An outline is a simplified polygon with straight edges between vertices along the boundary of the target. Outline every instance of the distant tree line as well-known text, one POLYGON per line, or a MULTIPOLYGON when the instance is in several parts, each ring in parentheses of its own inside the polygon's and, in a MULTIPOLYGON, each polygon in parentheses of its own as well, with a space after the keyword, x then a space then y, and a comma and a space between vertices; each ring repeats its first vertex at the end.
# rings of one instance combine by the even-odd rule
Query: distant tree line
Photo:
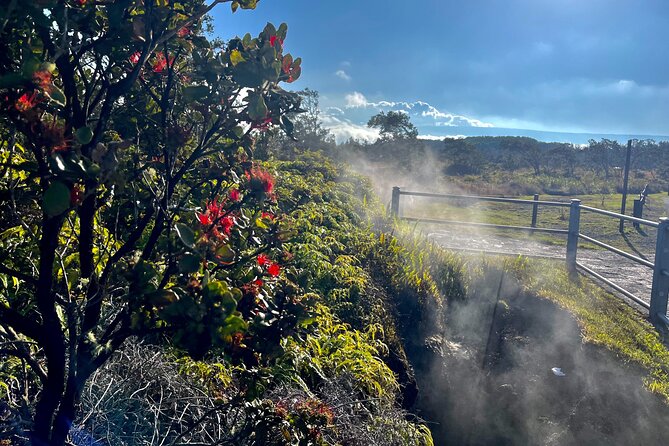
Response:
MULTIPOLYGON (((334 136, 323 127, 319 119, 318 92, 308 89, 299 92, 305 112, 295 117, 294 139, 289 138, 277 130, 266 132, 262 140, 257 143, 257 151, 260 156, 277 156, 289 159, 298 150, 311 149, 324 151, 333 158, 346 159, 361 157, 371 162, 389 163, 399 170, 407 172, 427 161, 426 156, 444 163, 444 174, 450 176, 482 175, 493 172, 506 172, 537 176, 549 176, 575 179, 590 175, 612 182, 622 177, 626 153, 626 145, 610 139, 591 140, 585 145, 556 142, 544 142, 528 137, 504 136, 483 136, 460 138, 446 138, 440 141, 420 139, 417 128, 411 123, 409 115, 400 111, 380 112, 369 119, 367 126, 379 131, 379 138, 372 142, 351 139, 337 145, 334 136)), ((666 190, 669 180, 669 141, 634 140, 630 166, 635 177, 648 182, 651 190, 666 190)))

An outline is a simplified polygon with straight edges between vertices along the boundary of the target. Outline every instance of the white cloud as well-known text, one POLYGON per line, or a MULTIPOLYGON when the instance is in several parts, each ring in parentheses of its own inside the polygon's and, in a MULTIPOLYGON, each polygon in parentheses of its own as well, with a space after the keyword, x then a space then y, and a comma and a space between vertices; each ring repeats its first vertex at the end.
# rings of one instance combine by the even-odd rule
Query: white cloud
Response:
POLYGON ((418 135, 418 139, 429 140, 442 140, 446 137, 445 136, 426 134, 424 135, 418 135))
POLYGON ((378 130, 369 128, 359 124, 355 124, 344 117, 342 110, 335 107, 332 107, 321 113, 320 118, 322 125, 326 128, 335 136, 335 140, 339 143, 344 142, 352 138, 360 141, 373 142, 380 136, 378 130))
POLYGON ((397 102, 387 101, 371 102, 361 93, 355 91, 345 96, 346 104, 345 108, 349 109, 370 109, 374 112, 394 110, 406 113, 414 120, 415 125, 426 125, 450 127, 458 126, 477 127, 493 127, 492 124, 476 119, 460 115, 443 112, 431 105, 423 101, 407 102, 397 102))
POLYGON ((352 80, 351 76, 347 74, 344 70, 340 69, 335 72, 335 75, 341 79, 347 81, 347 82, 352 80))
POLYGON ((350 93, 345 96, 346 103, 346 107, 364 107, 369 104, 365 96, 361 93, 357 92, 350 93))

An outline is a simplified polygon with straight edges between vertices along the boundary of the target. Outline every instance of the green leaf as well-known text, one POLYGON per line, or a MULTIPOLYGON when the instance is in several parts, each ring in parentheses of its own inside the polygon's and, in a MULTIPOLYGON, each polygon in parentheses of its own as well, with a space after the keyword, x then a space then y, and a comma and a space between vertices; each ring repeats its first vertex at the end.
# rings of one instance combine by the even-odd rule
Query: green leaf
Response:
POLYGON ((46 214, 51 217, 61 214, 70 208, 70 189, 62 182, 57 181, 52 183, 45 193, 43 199, 43 208, 46 214))
POLYGON ((231 9, 233 13, 236 12, 239 7, 239 3, 237 1, 233 1, 231 5, 231 9))
POLYGON ((233 79, 241 86, 251 88, 260 86, 265 80, 262 72, 262 68, 259 64, 246 61, 238 64, 233 73, 233 79))
POLYGON ((244 62, 245 60, 240 51, 235 49, 231 52, 230 56, 230 60, 233 66, 237 66, 240 62, 244 62))
POLYGON ((204 287, 204 295, 209 298, 213 298, 218 299, 220 296, 229 291, 229 287, 226 282, 220 281, 213 281, 209 283, 204 287))
POLYGON ((229 315, 233 313, 237 308, 237 302, 234 298, 232 292, 224 292, 220 297, 220 302, 221 306, 226 314, 229 315))
POLYGON ((189 86, 184 89, 184 97, 189 100, 199 100, 208 96, 209 92, 209 87, 204 85, 200 85, 196 86, 189 86))
POLYGON ((40 69, 43 70, 53 73, 55 71, 57 67, 56 67, 55 63, 51 62, 44 62, 40 65, 40 69))
POLYGON ((286 23, 281 23, 277 31, 277 35, 280 39, 285 40, 287 32, 287 27, 286 23))
POLYGON ((254 121, 258 121, 263 119, 267 116, 268 110, 267 106, 262 95, 258 95, 250 98, 248 110, 249 118, 254 121))
POLYGON ((173 303, 179 300, 179 296, 175 292, 171 290, 158 290, 146 296, 149 303, 154 306, 161 308, 173 303))
POLYGON ((246 33, 242 39, 242 44, 244 48, 248 48, 250 46, 252 39, 252 37, 250 33, 246 33))
POLYGON ((34 73, 39 69, 40 65, 40 60, 31 53, 26 56, 26 57, 23 63, 22 68, 22 73, 25 78, 31 79, 34 73))
POLYGON ((247 324, 240 316, 232 315, 225 318, 223 326, 219 329, 219 333, 224 339, 235 333, 242 332, 247 329, 247 324))
POLYGON ((199 270, 201 261, 201 257, 194 254, 186 254, 179 262, 178 266, 180 271, 183 273, 188 274, 197 272, 199 270))
POLYGON ((288 136, 292 136, 294 128, 294 124, 292 122, 287 116, 283 115, 280 118, 280 120, 281 126, 288 136))
POLYGON ((268 37, 276 35, 276 31, 277 32, 275 27, 272 23, 268 22, 265 27, 263 31, 267 36, 268 37))
POLYGON ((176 223, 175 228, 178 236, 183 243, 189 248, 193 248, 195 244, 195 235, 192 229, 188 226, 182 223, 176 223))
POLYGON ((239 4, 241 5, 242 9, 255 9, 257 4, 258 0, 239 0, 239 4))
MULTIPOLYGON (((52 86, 52 88, 49 94, 50 99, 58 104, 62 106, 65 106, 66 102, 66 98, 63 92, 58 87, 54 86, 52 86)), ((85 127, 79 130, 86 129, 89 127, 85 127)), ((91 140, 92 138, 92 131, 91 133, 91 140)))
POLYGON ((235 253, 230 246, 226 245, 221 245, 223 246, 218 247, 215 252, 216 256, 218 262, 222 264, 229 264, 233 262, 235 258, 235 253))
POLYGON ((93 138, 93 132, 90 128, 86 126, 87 127, 82 127, 76 130, 75 135, 76 138, 79 143, 83 145, 87 144, 91 142, 93 138))

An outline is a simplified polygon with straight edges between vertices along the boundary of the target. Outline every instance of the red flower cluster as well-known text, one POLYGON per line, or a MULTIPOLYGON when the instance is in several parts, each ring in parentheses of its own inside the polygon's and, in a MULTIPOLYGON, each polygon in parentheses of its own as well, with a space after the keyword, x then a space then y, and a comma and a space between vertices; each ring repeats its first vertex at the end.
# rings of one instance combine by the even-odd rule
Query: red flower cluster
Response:
POLYGON ((179 29, 176 34, 179 38, 183 38, 190 34, 191 30, 187 27, 183 27, 179 29))
POLYGON ((133 64, 137 64, 139 61, 141 57, 141 53, 139 51, 135 51, 129 58, 129 61, 133 64))
POLYGON ((274 180, 272 176, 266 171, 258 167, 253 167, 250 171, 246 171, 245 175, 249 183, 249 187, 252 192, 268 194, 272 193, 274 185, 274 180))
POLYGON ((261 253, 257 257, 257 262, 260 267, 266 267, 267 273, 271 276, 275 277, 279 275, 281 270, 280 266, 276 263, 271 260, 267 255, 261 253))
POLYGON ((278 41, 280 44, 282 49, 283 45, 283 40, 279 39, 276 35, 272 36, 271 36, 269 40, 271 46, 274 47, 276 42, 278 41))
POLYGON ((277 263, 273 263, 268 266, 267 271, 271 276, 275 277, 279 275, 281 270, 279 265, 277 263))
POLYGON ((39 101, 37 97, 37 92, 33 91, 32 93, 25 93, 17 100, 15 104, 15 108, 20 112, 25 112, 33 108, 39 101))
POLYGON ((156 59, 152 66, 154 73, 162 73, 166 67, 172 67, 174 60, 174 56, 167 56, 163 52, 156 54, 156 59))
POLYGON ((217 238, 226 237, 230 235, 232 228, 235 224, 235 220, 233 216, 227 214, 221 203, 216 199, 206 204, 205 212, 196 214, 199 222, 209 230, 211 230, 212 234, 217 238))
POLYGON ((260 267, 270 264, 271 262, 270 258, 266 255, 261 253, 257 257, 257 262, 260 267))
POLYGON ((231 189, 229 192, 229 197, 232 202, 236 202, 240 200, 241 196, 239 190, 237 189, 231 189))

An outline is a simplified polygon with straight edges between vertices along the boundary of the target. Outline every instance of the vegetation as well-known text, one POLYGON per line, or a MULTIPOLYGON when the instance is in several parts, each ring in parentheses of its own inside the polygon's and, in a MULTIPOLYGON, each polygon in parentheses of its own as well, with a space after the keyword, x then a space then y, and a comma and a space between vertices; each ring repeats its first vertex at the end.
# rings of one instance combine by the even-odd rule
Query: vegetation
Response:
MULTIPOLYGON (((598 141, 592 140, 584 147, 561 143, 546 143, 525 137, 468 137, 461 139, 447 139, 442 143, 426 142, 436 158, 444 162, 444 172, 452 182, 466 190, 481 193, 488 193, 492 190, 511 195, 524 195, 536 193, 559 195, 605 194, 622 192, 622 177, 625 160, 626 148, 615 141, 605 139, 598 141)), ((647 183, 651 192, 667 191, 667 174, 669 170, 666 153, 669 148, 668 142, 634 141, 631 160, 630 190, 634 193, 639 193, 647 183)))
MULTIPOLYGON (((244 1, 100 2, 54 1, 14 3, 3 13, 0 82, 5 101, 0 117, 2 134, 0 192, 2 196, 0 295, 0 379, 2 390, 2 436, 13 442, 56 445, 109 432, 128 444, 192 441, 243 444, 319 444, 342 442, 350 433, 374 432, 376 444, 430 444, 429 430, 408 421, 396 404, 400 383, 383 358, 390 356, 372 308, 357 310, 357 300, 372 302, 354 282, 364 285, 357 250, 345 254, 346 241, 372 242, 372 232, 341 232, 365 221, 355 213, 349 184, 329 208, 315 205, 333 200, 335 170, 324 171, 326 184, 306 175, 318 171, 316 162, 277 166, 287 185, 277 189, 271 166, 252 160, 255 137, 273 126, 291 134, 295 128, 288 115, 299 111, 299 96, 279 88, 279 82, 292 82, 300 75, 300 61, 282 51, 288 27, 268 25, 258 37, 235 38, 224 43, 203 38, 207 12, 220 3, 230 3, 232 10, 255 8, 256 1, 244 1), (140 366, 147 351, 155 352, 151 371, 140 366), (124 385, 127 380, 148 383, 134 390, 124 385), (153 399, 163 389, 168 402, 153 399), (347 214, 334 212, 335 206, 344 204, 347 214), (340 396, 329 404, 318 396, 340 396), (352 418, 336 418, 344 409, 352 418), (197 405, 186 402, 197 394, 197 405)), ((409 376, 408 362, 399 359, 395 367, 409 376)))

